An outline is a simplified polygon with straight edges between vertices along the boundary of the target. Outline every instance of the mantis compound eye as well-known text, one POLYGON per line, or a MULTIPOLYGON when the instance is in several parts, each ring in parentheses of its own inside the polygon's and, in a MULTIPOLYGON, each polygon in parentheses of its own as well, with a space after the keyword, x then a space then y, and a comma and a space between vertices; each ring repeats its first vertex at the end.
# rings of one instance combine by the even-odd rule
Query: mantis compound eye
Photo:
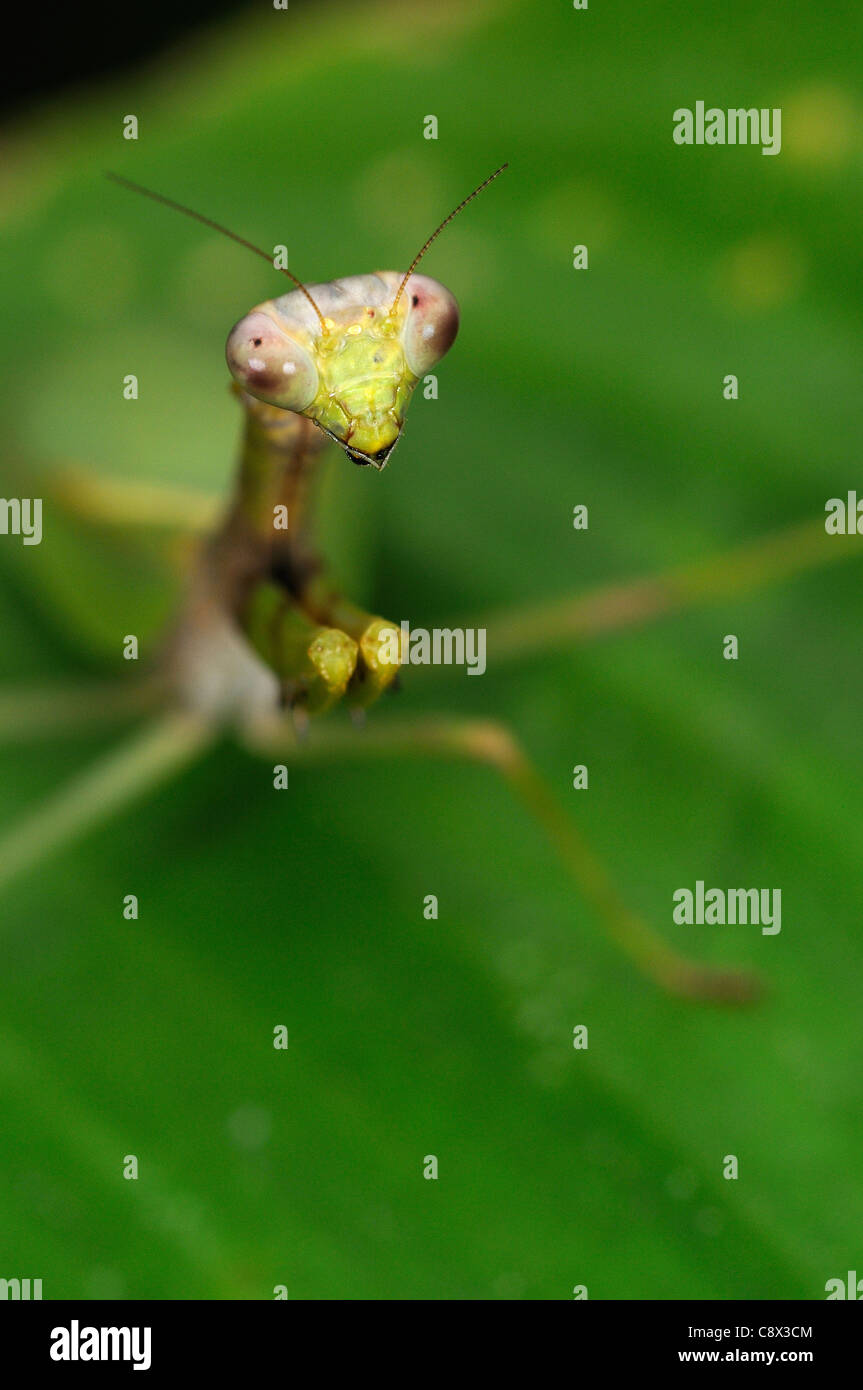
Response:
POLYGON ((424 275, 412 275, 406 285, 404 292, 408 309, 402 335, 403 348, 408 367, 418 378, 430 370, 445 354, 453 344, 459 328, 459 308, 454 296, 440 283, 424 275))
POLYGON ((226 359, 230 372, 239 385, 251 395, 264 402, 294 412, 301 412, 314 400, 318 387, 318 375, 312 356, 263 309, 256 309, 238 322, 229 335, 226 347, 226 359))

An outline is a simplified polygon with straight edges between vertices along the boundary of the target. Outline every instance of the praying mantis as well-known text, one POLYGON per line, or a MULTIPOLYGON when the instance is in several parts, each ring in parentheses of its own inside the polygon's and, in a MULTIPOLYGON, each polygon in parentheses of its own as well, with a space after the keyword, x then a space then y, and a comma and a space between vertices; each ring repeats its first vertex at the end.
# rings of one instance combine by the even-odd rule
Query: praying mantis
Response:
MULTIPOLYGON (((359 607, 335 590, 315 540, 315 491, 322 460, 333 445, 367 470, 372 487, 398 444, 412 392, 424 375, 446 355, 456 339, 459 310, 453 293, 416 269, 442 230, 508 166, 501 166, 463 200, 427 239, 405 272, 387 271, 307 286, 285 268, 294 290, 258 305, 238 321, 228 336, 226 359, 244 419, 244 436, 233 496, 219 522, 208 498, 156 487, 78 479, 59 491, 67 507, 120 529, 145 520, 204 535, 188 593, 149 678, 114 688, 65 692, 60 707, 48 692, 11 692, 0 704, 0 723, 8 731, 37 730, 47 711, 66 728, 93 717, 126 719, 148 713, 151 721, 0 836, 0 887, 36 866, 51 851, 89 832, 198 757, 228 729, 251 754, 289 764, 321 764, 332 758, 438 757, 480 763, 499 774, 539 824, 597 919, 641 972, 673 995, 697 1001, 744 1004, 759 994, 759 982, 748 972, 704 966, 681 955, 621 900, 610 874, 532 763, 513 732, 500 722, 447 715, 402 719, 380 712, 398 677, 399 664, 381 659, 384 638, 398 641, 399 625, 359 607), (351 721, 336 721, 340 705, 351 711, 351 721)), ((543 649, 640 622, 691 604, 735 593, 847 551, 826 541, 822 525, 804 526, 687 570, 493 618, 486 624, 490 663, 532 657, 543 649)), ((272 263, 272 258, 223 226, 114 174, 113 181, 212 227, 272 263)))

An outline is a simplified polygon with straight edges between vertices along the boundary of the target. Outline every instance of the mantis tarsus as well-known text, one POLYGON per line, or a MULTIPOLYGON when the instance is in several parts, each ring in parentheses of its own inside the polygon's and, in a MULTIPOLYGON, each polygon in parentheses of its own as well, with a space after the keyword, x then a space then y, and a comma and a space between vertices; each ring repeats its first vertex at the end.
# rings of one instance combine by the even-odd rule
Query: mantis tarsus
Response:
MULTIPOLYGON (((606 872, 507 727, 493 722, 428 716, 413 720, 374 717, 364 729, 329 724, 306 732, 307 719, 343 701, 361 723, 364 711, 390 688, 399 667, 379 660, 381 637, 398 626, 362 610, 333 590, 313 540, 314 485, 322 452, 332 439, 357 463, 381 470, 398 440, 413 387, 450 348, 458 329, 458 306, 449 291, 415 269, 441 230, 505 168, 505 164, 475 189, 439 226, 404 272, 386 272, 306 287, 286 270, 297 287, 282 298, 259 305, 238 322, 228 337, 227 360, 245 416, 245 434, 233 501, 203 547, 191 591, 166 647, 162 670, 147 683, 116 691, 72 692, 54 700, 27 693, 0 700, 0 733, 38 732, 46 719, 69 727, 90 717, 123 718, 158 704, 167 706, 156 720, 52 797, 0 840, 0 884, 25 871, 56 847, 84 833, 198 755, 228 724, 250 751, 295 761, 411 754, 476 760, 498 771, 545 830, 581 892, 611 935, 645 973, 677 996, 731 1003, 746 1002, 758 994, 758 982, 748 973, 702 966, 684 959, 623 904, 606 872)), ((537 649, 650 618, 676 607, 740 591, 758 582, 849 551, 817 526, 770 539, 694 569, 488 621, 490 660, 514 659, 537 649)), ((147 520, 191 530, 210 529, 209 499, 142 485, 104 485, 79 476, 65 479, 65 504, 115 525, 147 520)), ((111 178, 219 230, 273 263, 265 252, 183 206, 117 176, 111 178)))

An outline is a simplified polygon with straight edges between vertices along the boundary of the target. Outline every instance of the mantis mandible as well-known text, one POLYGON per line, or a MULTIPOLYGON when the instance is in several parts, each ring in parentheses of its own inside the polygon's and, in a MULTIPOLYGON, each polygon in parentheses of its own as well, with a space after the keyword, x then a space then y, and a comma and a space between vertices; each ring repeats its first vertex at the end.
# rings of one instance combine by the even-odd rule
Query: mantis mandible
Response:
MULTIPOLYGON (((451 291, 416 269, 442 229, 508 166, 502 165, 461 202, 428 238, 405 272, 386 271, 306 286, 284 268, 295 287, 280 298, 259 304, 238 321, 228 336, 226 358, 246 424, 233 498, 214 530, 208 501, 156 489, 78 481, 65 498, 68 505, 117 526, 153 520, 188 530, 208 530, 185 604, 168 638, 157 675, 128 689, 70 692, 60 702, 30 693, 0 701, 0 731, 36 731, 46 714, 66 727, 89 718, 121 718, 161 704, 159 717, 0 837, 0 885, 31 868, 54 848, 77 838, 200 754, 228 726, 251 752, 294 762, 411 754, 475 760, 497 770, 540 824, 596 917, 642 972, 672 993, 691 999, 737 1004, 755 998, 759 985, 749 973, 700 965, 681 956, 621 901, 609 875, 507 727, 492 721, 426 716, 411 720, 374 717, 364 728, 327 724, 309 733, 308 720, 343 702, 361 726, 367 710, 393 686, 399 666, 381 659, 382 638, 400 632, 397 625, 359 608, 334 589, 314 539, 315 485, 323 453, 333 441, 372 475, 385 467, 399 439, 416 382, 443 358, 457 337, 459 310, 451 291)), ((511 659, 559 642, 626 625, 824 560, 823 531, 804 526, 703 566, 499 619, 487 625, 491 658, 511 659)), ((266 252, 184 206, 112 174, 114 181, 220 231, 273 264, 266 252)))

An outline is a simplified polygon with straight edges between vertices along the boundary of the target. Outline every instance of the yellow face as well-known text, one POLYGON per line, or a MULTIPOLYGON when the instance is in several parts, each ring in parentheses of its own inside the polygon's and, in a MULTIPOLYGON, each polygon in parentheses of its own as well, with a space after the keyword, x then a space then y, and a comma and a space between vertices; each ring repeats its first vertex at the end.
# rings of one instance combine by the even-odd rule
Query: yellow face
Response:
POLYGON ((324 319, 322 323, 300 290, 256 307, 234 327, 227 341, 226 358, 233 377, 246 392, 267 403, 306 416, 342 445, 353 462, 383 468, 400 435, 409 399, 419 379, 439 361, 453 343, 458 329, 458 307, 453 296, 441 284, 422 275, 411 275, 395 308, 391 307, 402 278, 397 272, 381 272, 308 288, 324 319))

